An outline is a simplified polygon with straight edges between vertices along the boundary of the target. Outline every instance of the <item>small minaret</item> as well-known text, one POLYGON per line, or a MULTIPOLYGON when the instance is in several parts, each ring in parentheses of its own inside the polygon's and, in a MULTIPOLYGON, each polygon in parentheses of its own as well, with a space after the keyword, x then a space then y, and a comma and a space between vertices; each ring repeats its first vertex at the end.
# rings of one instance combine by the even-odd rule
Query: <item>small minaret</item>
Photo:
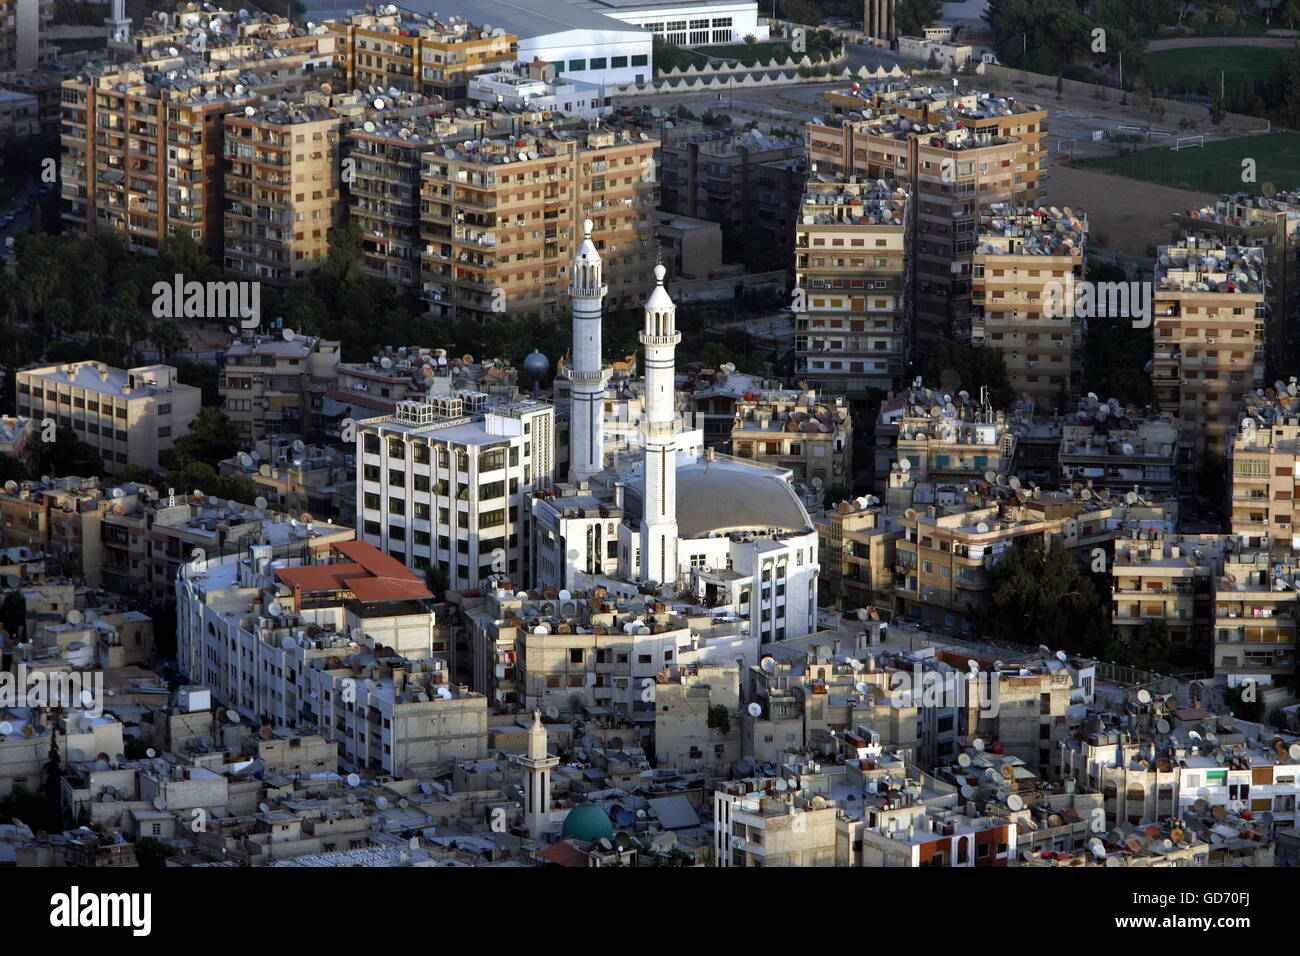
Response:
POLYGON ((524 781, 524 805, 525 824, 531 839, 541 839, 549 828, 549 814, 551 803, 551 769, 558 764, 559 758, 548 755, 546 730, 540 719, 540 711, 534 711, 534 723, 529 727, 527 756, 518 758, 526 771, 524 781))
POLYGON ((603 262, 591 238, 594 223, 587 218, 583 223, 584 238, 572 262, 569 292, 572 306, 572 360, 567 369, 571 385, 570 445, 569 477, 572 482, 588 480, 604 468, 604 399, 610 372, 602 362, 602 301, 607 290, 603 282, 603 262))
POLYGON ((131 41, 131 26, 132 20, 126 16, 125 0, 112 0, 111 7, 111 16, 104 20, 105 25, 109 27, 110 33, 110 40, 119 44, 129 45, 131 41))
POLYGON ((682 338, 675 328, 675 306, 664 287, 665 268, 660 262, 654 269, 656 285, 645 305, 643 331, 638 335, 644 350, 645 382, 645 407, 642 421, 645 449, 640 579, 662 584, 675 582, 677 577, 676 464, 676 440, 679 429, 675 399, 675 348, 682 338))

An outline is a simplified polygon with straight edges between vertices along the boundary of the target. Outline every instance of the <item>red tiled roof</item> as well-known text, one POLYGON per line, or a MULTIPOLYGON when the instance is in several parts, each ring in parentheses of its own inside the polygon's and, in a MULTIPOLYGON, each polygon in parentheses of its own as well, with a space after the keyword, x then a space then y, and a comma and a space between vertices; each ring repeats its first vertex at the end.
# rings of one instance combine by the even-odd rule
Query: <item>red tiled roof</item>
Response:
POLYGON ((547 861, 565 867, 587 867, 587 857, 567 840, 562 840, 540 852, 538 856, 547 861))
POLYGON ((345 563, 277 569, 277 577, 295 590, 295 604, 303 592, 350 590, 360 602, 368 603, 432 598, 432 594, 416 576, 402 564, 366 542, 352 540, 332 543, 333 549, 351 561, 345 563))

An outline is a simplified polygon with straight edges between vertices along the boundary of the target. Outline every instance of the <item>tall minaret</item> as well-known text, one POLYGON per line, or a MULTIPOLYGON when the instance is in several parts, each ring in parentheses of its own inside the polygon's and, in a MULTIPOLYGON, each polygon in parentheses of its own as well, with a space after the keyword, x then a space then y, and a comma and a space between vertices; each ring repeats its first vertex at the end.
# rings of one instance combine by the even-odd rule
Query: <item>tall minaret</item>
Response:
POLYGON ((675 306, 664 287, 665 268, 660 262, 655 268, 656 286, 645 305, 643 331, 638 335, 644 350, 645 382, 645 407, 642 427, 645 445, 644 487, 643 492, 644 511, 641 533, 641 580, 671 583, 677 580, 676 462, 676 439, 679 428, 675 400, 675 348, 682 336, 675 330, 675 306))
POLYGON ((551 803, 551 769, 558 764, 559 758, 548 755, 546 730, 540 719, 540 712, 534 711, 534 721, 528 732, 528 755, 519 759, 524 768, 525 825, 531 838, 540 840, 549 828, 549 814, 551 803))
POLYGON ((569 475, 572 482, 588 480, 604 468, 604 399, 610 372, 603 364, 601 339, 602 301, 606 291, 602 276, 603 266, 601 258, 591 238, 594 223, 587 218, 583 223, 584 238, 573 260, 569 290, 572 306, 572 360, 567 370, 571 384, 570 449, 569 475))

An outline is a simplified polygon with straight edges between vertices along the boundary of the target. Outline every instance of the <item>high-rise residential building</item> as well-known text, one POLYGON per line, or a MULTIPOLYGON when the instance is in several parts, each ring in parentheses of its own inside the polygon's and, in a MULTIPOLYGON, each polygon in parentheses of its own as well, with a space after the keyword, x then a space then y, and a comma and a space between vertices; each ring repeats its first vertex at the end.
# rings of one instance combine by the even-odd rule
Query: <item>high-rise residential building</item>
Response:
POLYGON ((331 76, 335 36, 302 32, 277 16, 233 14, 223 11, 183 11, 174 15, 160 14, 145 21, 132 39, 137 59, 126 64, 96 63, 63 84, 62 169, 61 178, 65 218, 73 227, 89 232, 110 231, 119 234, 132 250, 156 254, 177 232, 189 232, 213 261, 223 261, 225 197, 224 115, 273 98, 316 87, 331 76))
POLYGON ((0 71, 29 71, 35 69, 39 61, 51 55, 55 51, 48 39, 48 32, 54 17, 55 0, 0 0, 0 71))
POLYGON ((778 223, 759 217, 762 209, 783 208, 787 224, 793 221, 799 201, 799 185, 777 196, 778 182, 767 164, 802 158, 802 144, 796 140, 752 130, 736 134, 708 131, 659 147, 660 209, 675 214, 722 223, 729 256, 755 270, 786 266, 790 256, 790 232, 778 228, 778 223), (760 193, 766 201, 760 206, 760 193))
POLYGON ((1230 485, 1230 531, 1241 538, 1246 548, 1268 551, 1284 561, 1300 544, 1300 507, 1297 503, 1296 461, 1300 456, 1300 387, 1293 376, 1290 383, 1278 383, 1262 395, 1250 390, 1240 410, 1240 422, 1233 425, 1228 450, 1230 485))
POLYGON ((335 62, 346 89, 376 89, 382 94, 391 89, 449 100, 465 100, 470 77, 511 67, 518 57, 518 38, 499 28, 487 31, 462 20, 438 20, 436 15, 417 18, 413 13, 386 6, 374 13, 360 13, 324 20, 321 26, 340 37, 335 62))
POLYGON ((1295 674, 1297 645, 1296 621, 1300 606, 1295 588, 1297 569, 1293 555, 1288 554, 1284 563, 1277 563, 1274 554, 1259 553, 1230 555, 1225 558, 1222 573, 1216 580, 1214 591, 1213 673, 1233 687, 1250 678, 1260 687, 1283 684, 1295 674))
POLYGON ((362 420, 357 425, 357 513, 360 537, 413 568, 445 573, 448 588, 478 588, 491 574, 506 574, 523 584, 529 583, 529 540, 531 515, 527 501, 534 489, 549 487, 555 472, 554 407, 531 399, 494 402, 482 392, 450 392, 399 401, 395 414, 362 420))
POLYGON ((311 94, 304 103, 282 107, 251 107, 224 115, 225 174, 224 263, 228 270, 267 282, 285 284, 318 268, 328 258, 328 232, 340 222, 344 211, 340 191, 340 139, 345 120, 323 94, 311 94))
POLYGON ((1174 644, 1180 648, 1204 648, 1208 645, 1214 613, 1215 580, 1223 573, 1224 562, 1231 551, 1238 550, 1238 542, 1219 534, 1179 535, 1133 529, 1130 536, 1116 539, 1111 563, 1112 591, 1111 627, 1113 638, 1123 643, 1140 643, 1143 628, 1149 621, 1164 621, 1174 644))
POLYGON ((313 439, 321 437, 324 426, 323 403, 325 395, 338 381, 334 370, 340 358, 340 342, 286 331, 274 334, 244 333, 228 347, 222 356, 218 382, 223 411, 236 427, 242 439, 249 441, 276 434, 291 434, 313 439))
POLYGON ((863 398, 873 390, 892 389, 905 372, 910 348, 909 285, 913 239, 908 192, 888 183, 808 180, 794 229, 796 250, 795 354, 796 372, 813 386, 834 394, 863 398))
POLYGON ((853 175, 899 181, 912 195, 910 210, 915 236, 912 294, 915 308, 914 341, 928 348, 950 335, 969 342, 971 282, 979 212, 996 202, 1033 203, 1040 199, 1044 173, 1046 110, 1011 99, 992 98, 988 93, 951 91, 914 85, 910 80, 890 81, 872 88, 828 93, 826 98, 839 115, 807 126, 810 179, 821 173, 845 179, 853 175))
POLYGON ((113 368, 95 360, 25 369, 16 373, 18 414, 30 417, 40 424, 47 419, 74 430, 78 438, 94 447, 102 455, 104 474, 116 474, 130 463, 154 470, 162 468, 159 453, 172 448, 176 440, 186 434, 201 405, 201 389, 179 382, 176 368, 166 365, 141 366, 127 370, 113 368))
POLYGON ((1226 456, 1230 442, 1229 430, 1235 423, 1243 398, 1264 382, 1265 330, 1268 312, 1265 296, 1266 281, 1260 273, 1264 259, 1262 248, 1208 244, 1188 236, 1175 245, 1159 247, 1152 298, 1154 353, 1152 377, 1158 407, 1177 416, 1180 430, 1179 467, 1189 472, 1199 468, 1206 454, 1226 456))
POLYGON ((1082 370, 1084 324, 1073 305, 1072 291, 1083 278, 1086 218, 1051 208, 996 204, 980 215, 974 259, 971 307, 971 343, 996 349, 1002 354, 1010 386, 1041 410, 1064 410, 1069 398, 1079 392, 1082 370))
POLYGON ((534 312, 546 319, 557 319, 564 313, 570 261, 581 241, 581 222, 588 217, 594 222, 595 244, 604 259, 608 307, 629 307, 643 300, 653 253, 650 237, 658 196, 653 157, 657 141, 624 130, 567 128, 553 122, 520 123, 501 113, 475 136, 451 137, 422 152, 419 213, 421 248, 422 295, 434 315, 482 319, 505 310, 514 315, 534 312))
POLYGON ((1175 225, 1186 234, 1228 245, 1261 248, 1265 259, 1263 273, 1267 276, 1266 298, 1269 308, 1265 329, 1265 354, 1271 368, 1281 374, 1293 367, 1300 347, 1300 337, 1294 327, 1300 312, 1300 190, 1278 191, 1272 196, 1244 193, 1221 197, 1213 204, 1173 215, 1175 225))

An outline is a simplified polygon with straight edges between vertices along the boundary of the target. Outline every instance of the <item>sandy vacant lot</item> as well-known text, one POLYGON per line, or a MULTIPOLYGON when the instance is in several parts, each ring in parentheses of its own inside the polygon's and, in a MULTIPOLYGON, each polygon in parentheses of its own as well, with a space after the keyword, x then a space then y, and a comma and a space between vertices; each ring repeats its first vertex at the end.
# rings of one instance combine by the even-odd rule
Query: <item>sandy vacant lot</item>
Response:
POLYGON ((1049 165, 1046 202, 1050 205, 1082 207, 1087 215, 1091 235, 1102 233, 1106 236, 1106 248, 1126 254, 1145 257, 1149 244, 1167 244, 1171 237, 1173 213, 1208 204, 1217 198, 1209 194, 1138 181, 1102 172, 1057 165, 1049 165))

